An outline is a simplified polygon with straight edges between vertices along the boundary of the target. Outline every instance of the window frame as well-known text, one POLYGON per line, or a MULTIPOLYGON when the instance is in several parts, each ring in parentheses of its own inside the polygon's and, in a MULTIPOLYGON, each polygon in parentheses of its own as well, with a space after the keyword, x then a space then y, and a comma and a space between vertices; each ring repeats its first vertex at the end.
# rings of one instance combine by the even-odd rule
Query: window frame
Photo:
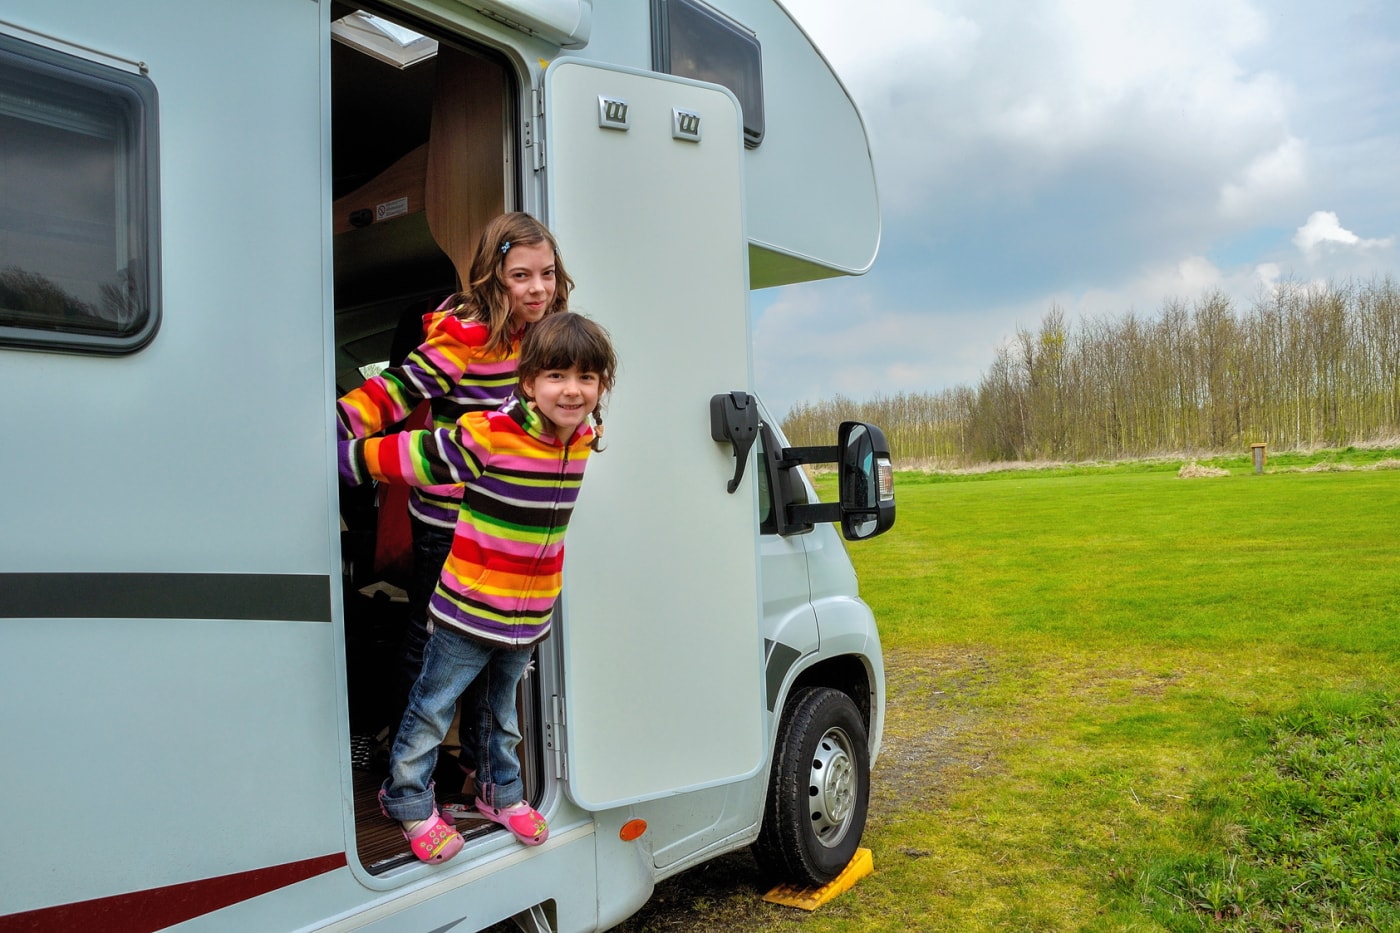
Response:
POLYGON ((114 242, 139 280, 126 286, 136 292, 136 313, 131 323, 108 331, 70 326, 43 327, 20 322, 12 311, 0 306, 0 347, 109 355, 133 353, 147 345, 158 331, 161 318, 160 242, 159 229, 158 96, 154 83, 144 74, 125 70, 34 43, 0 32, 0 64, 20 79, 6 97, 0 97, 0 110, 16 119, 42 123, 46 108, 68 108, 79 117, 104 117, 119 129, 112 142, 115 205, 114 242), (29 102, 22 99, 26 91, 33 96, 29 102))
POLYGON ((727 87, 740 102, 746 148, 756 148, 762 143, 766 130, 765 99, 762 58, 762 45, 755 32, 700 0, 651 0, 652 69, 657 72, 708 81, 727 87), (753 84, 736 75, 733 84, 710 77, 673 69, 671 17, 671 9, 680 9, 705 21, 711 26, 732 37, 734 42, 753 49, 753 84))

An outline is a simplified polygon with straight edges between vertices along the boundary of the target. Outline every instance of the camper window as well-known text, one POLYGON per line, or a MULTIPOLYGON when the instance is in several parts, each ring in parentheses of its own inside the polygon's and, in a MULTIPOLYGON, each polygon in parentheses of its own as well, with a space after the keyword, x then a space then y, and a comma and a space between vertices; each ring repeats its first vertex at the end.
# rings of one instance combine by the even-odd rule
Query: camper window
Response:
POLYGON ((761 143, 765 131, 761 47, 754 33, 698 0, 652 0, 652 47, 653 69, 659 72, 706 81, 726 87, 736 95, 742 108, 746 146, 753 149, 761 143))
POLYGON ((0 345, 116 353, 137 350, 153 336, 157 322, 155 139, 155 90, 148 78, 0 35, 0 206, 0 345))

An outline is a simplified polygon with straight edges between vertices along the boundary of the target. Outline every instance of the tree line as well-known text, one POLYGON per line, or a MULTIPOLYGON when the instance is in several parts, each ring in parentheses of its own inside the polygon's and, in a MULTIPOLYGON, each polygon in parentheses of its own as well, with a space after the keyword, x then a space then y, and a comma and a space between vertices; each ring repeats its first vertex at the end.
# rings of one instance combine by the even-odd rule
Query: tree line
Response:
POLYGON ((1208 292, 1195 302, 1167 301, 1157 314, 1091 318, 1070 324, 1060 308, 1052 305, 1036 330, 1021 328, 997 349, 993 361, 976 386, 959 386, 934 393, 903 393, 858 401, 843 397, 796 405, 781 422, 793 446, 825 444, 840 421, 854 418, 882 426, 899 466, 961 466, 989 461, 1113 459, 1179 453, 1238 451, 1259 442, 1278 450, 1333 446, 1400 434, 1400 287, 1388 277, 1370 282, 1320 286, 1285 283, 1241 312, 1220 292, 1208 292))

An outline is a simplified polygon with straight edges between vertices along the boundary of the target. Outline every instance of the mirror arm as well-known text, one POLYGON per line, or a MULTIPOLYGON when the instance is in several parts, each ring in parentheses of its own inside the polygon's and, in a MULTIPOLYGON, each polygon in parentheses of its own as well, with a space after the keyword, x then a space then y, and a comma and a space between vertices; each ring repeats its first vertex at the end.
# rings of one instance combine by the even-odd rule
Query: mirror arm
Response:
POLYGON ((790 524, 811 524, 840 522, 842 518, 841 505, 837 503, 812 503, 808 504, 796 504, 787 506, 787 516, 790 524))
POLYGON ((825 446, 789 447, 781 450, 778 459, 778 467, 785 469, 790 469, 801 464, 837 462, 840 458, 840 449, 838 445, 825 446))
MULTIPOLYGON (((790 526, 809 526, 815 524, 840 522, 842 518, 840 503, 807 503, 803 504, 790 504, 785 507, 785 521, 790 526)), ((840 458, 842 448, 838 445, 781 448, 776 464, 781 469, 790 470, 802 464, 838 462, 840 458)))

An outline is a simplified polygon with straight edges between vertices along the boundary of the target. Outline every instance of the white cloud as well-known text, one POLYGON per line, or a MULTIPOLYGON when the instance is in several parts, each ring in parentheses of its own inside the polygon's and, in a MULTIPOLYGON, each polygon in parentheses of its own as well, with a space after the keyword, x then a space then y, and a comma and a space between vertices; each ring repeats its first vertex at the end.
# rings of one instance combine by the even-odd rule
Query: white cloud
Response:
POLYGON ((883 0, 867 15, 853 16, 848 0, 798 0, 786 4, 845 81, 867 87, 887 83, 889 76, 910 68, 931 68, 950 78, 966 72, 982 31, 972 19, 921 0, 883 0))
POLYGON ((1195 295, 1220 286, 1222 279, 1222 272, 1212 263, 1203 257, 1193 256, 1185 259, 1177 264, 1176 274, 1164 291, 1165 294, 1180 293, 1195 295), (1171 285, 1177 286, 1174 290, 1171 285))
POLYGON ((1365 239, 1342 226, 1336 213, 1329 211, 1315 211, 1309 217, 1306 223, 1297 229, 1292 241, 1308 260, 1312 260, 1332 249, 1351 247, 1361 250, 1385 249, 1392 245, 1393 237, 1378 239, 1365 239))
MULTIPOLYGON (((1053 148, 1083 148, 1114 140, 1153 139, 1188 152, 1192 138, 1230 136, 1265 123, 1276 123, 1283 112, 1279 85, 1270 75, 1245 76, 1236 55, 1259 42, 1267 33, 1263 19, 1247 2, 1178 2, 1170 5, 1126 4, 1112 0, 1045 0, 1027 7, 1015 3, 1011 15, 1026 13, 1027 28, 1010 33, 1006 43, 993 51, 1003 64, 1016 59, 1017 82, 1007 96, 1035 102, 1032 108, 1050 118, 1044 125, 1024 124, 1037 131, 1024 141, 1033 146, 1048 139, 1041 132, 1055 125, 1048 142, 1053 148)), ((1007 112, 1025 112, 1026 107, 1014 103, 1007 112)))
POLYGON ((1157 313, 1166 301, 1193 301, 1210 292, 1238 293, 1245 288, 1256 287, 1243 275, 1228 275, 1203 256, 1190 256, 1175 262, 1151 265, 1115 285, 1090 288, 1078 293, 1068 292, 1056 295, 1053 300, 1071 317, 1100 316, 1114 317, 1130 312, 1151 316, 1157 313))
POLYGON ((788 4, 846 80, 867 117, 881 179, 887 211, 896 216, 948 211, 955 201, 974 211, 978 202, 1030 197, 1076 171, 1093 174, 1106 154, 1115 154, 1115 171, 1138 182, 1125 195, 1197 229, 1222 211, 1237 222, 1263 212, 1277 221, 1294 206, 1280 201, 1301 186, 1307 170, 1306 145, 1289 130, 1291 87, 1278 75, 1246 68, 1242 58, 1268 38, 1268 21, 1250 0, 1183 0, 1169 4, 1127 4, 1113 0, 872 0, 858 17, 836 0, 789 0, 788 4))
POLYGON ((1002 334, 1014 332, 1017 317, 1029 312, 1025 309, 929 314, 921 309, 881 307, 858 279, 784 288, 764 295, 773 302, 762 308, 753 328, 755 382, 771 413, 780 418, 797 402, 817 402, 840 393, 859 400, 882 394, 936 392, 951 385, 977 384, 1002 334))
POLYGON ((1221 212, 1228 217, 1246 216, 1303 190, 1307 174, 1306 170, 1305 143, 1290 135, 1274 149, 1261 155, 1245 167, 1238 181, 1229 181, 1222 187, 1220 199, 1221 212))

